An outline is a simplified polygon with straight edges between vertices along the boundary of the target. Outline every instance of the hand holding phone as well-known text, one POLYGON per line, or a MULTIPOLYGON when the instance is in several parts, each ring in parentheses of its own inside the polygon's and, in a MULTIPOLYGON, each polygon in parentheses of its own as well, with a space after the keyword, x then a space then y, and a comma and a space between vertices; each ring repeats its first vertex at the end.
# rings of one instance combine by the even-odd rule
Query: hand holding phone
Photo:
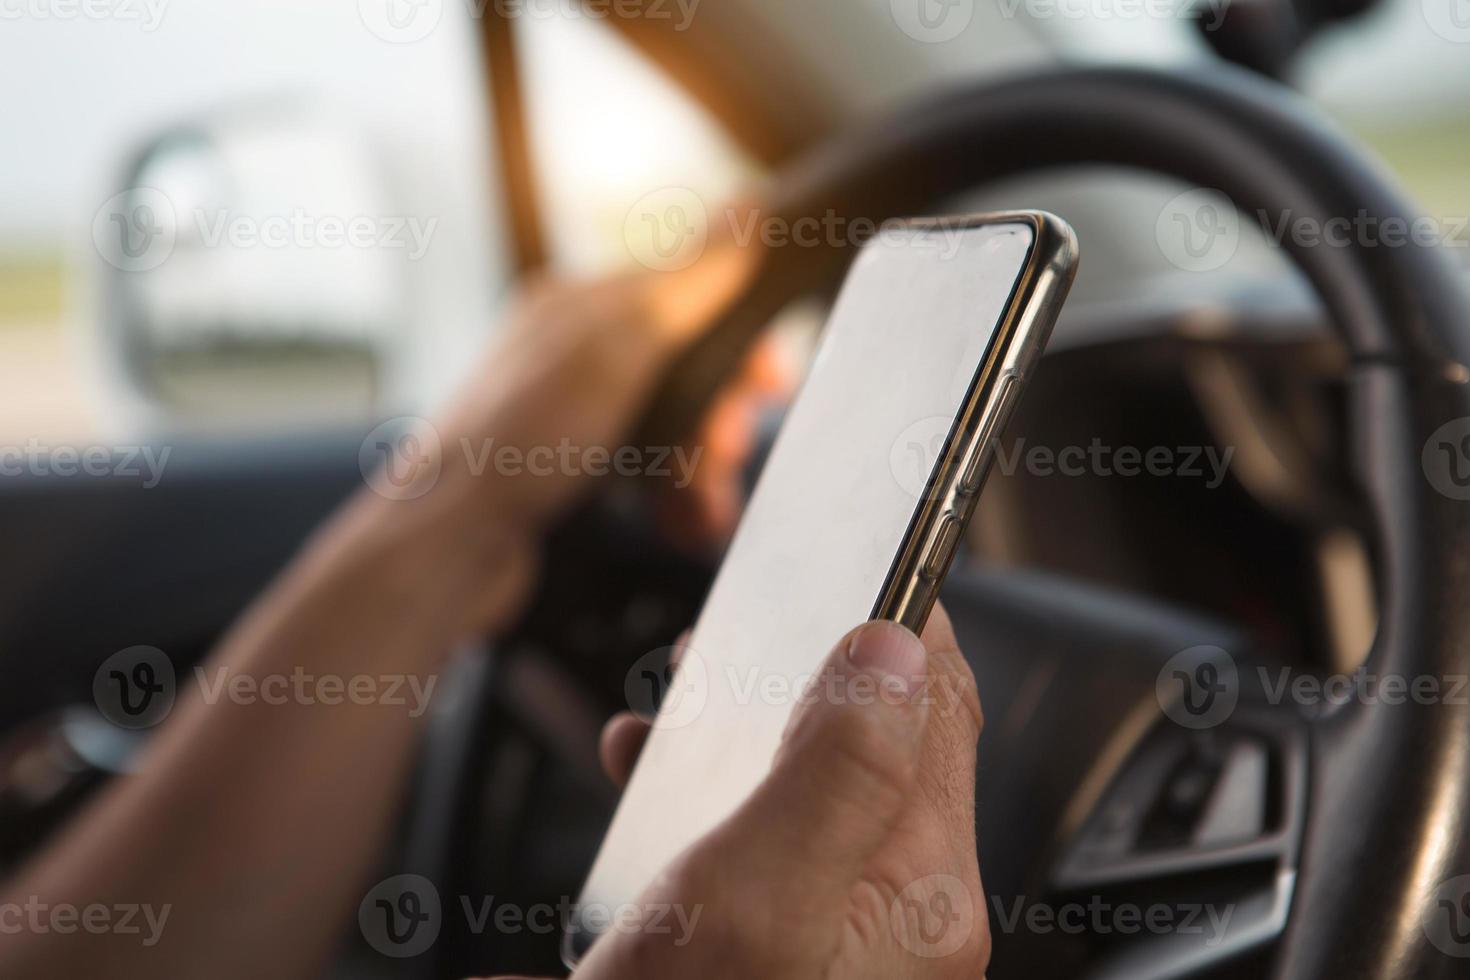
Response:
MULTIPOLYGON (((880 236, 863 248, 840 295, 807 381, 790 411, 682 658, 566 935, 565 958, 575 963, 598 935, 616 926, 600 913, 628 912, 675 858, 733 816, 766 781, 794 709, 811 695, 831 639, 863 619, 887 619, 918 632, 923 628, 977 499, 1000 435, 1045 342, 1075 270, 1076 239, 1061 220, 1037 211, 915 222, 880 236)), ((841 690, 834 696, 818 690, 816 701, 855 703, 856 692, 841 690)))
MULTIPOLYGON (((612 927, 584 959, 576 976, 615 980, 649 976, 840 977, 856 980, 925 976, 924 966, 942 968, 944 976, 983 976, 990 942, 971 827, 980 714, 974 682, 941 607, 937 605, 920 643, 905 628, 875 621, 838 640, 819 671, 836 687, 888 685, 892 695, 879 704, 818 698, 799 705, 772 771, 734 815, 667 868, 633 906, 641 920, 612 927), (942 695, 902 697, 892 678, 918 678, 942 695)), ((631 716, 623 716, 616 729, 636 738, 631 716)), ((613 768, 609 774, 622 783, 629 771, 613 768)))

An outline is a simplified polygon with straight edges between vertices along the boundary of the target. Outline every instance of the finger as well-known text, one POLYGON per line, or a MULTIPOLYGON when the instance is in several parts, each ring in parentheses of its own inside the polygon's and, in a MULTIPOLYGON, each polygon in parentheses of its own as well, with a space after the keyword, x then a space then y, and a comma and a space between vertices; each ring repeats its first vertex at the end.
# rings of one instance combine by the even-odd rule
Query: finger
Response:
MULTIPOLYGON (((734 891, 761 894, 788 919, 816 924, 845 910, 848 892, 901 817, 915 786, 928 713, 924 699, 915 696, 921 688, 926 656, 921 642, 908 630, 894 623, 872 622, 852 632, 829 656, 810 697, 799 708, 769 776, 731 819, 700 845, 727 885, 734 874, 734 891), (732 872, 730 855, 741 855, 732 872)), ((690 862, 698 875, 699 855, 690 862)))
POLYGON ((977 743, 983 727, 983 713, 974 675, 957 641, 950 618, 941 604, 936 605, 923 635, 928 665, 925 694, 930 703, 931 713, 920 771, 920 791, 937 809, 962 815, 973 808, 977 743))
POLYGON ((616 786, 624 789, 650 730, 650 725, 632 712, 620 712, 608 721, 602 731, 599 744, 599 755, 603 770, 616 786))
POLYGON ((960 647, 950 617, 942 603, 936 602, 922 635, 922 641, 928 655, 928 670, 931 699, 955 715, 958 734, 970 741, 977 739, 983 727, 983 713, 973 672, 960 647))
MULTIPOLYGON (((614 715, 604 726, 599 739, 599 758, 604 772, 620 789, 625 787, 650 730, 650 724, 629 710, 614 715)), ((679 663, 688 644, 691 631, 686 629, 676 639, 670 654, 670 664, 675 666, 679 663)))
POLYGON ((917 830, 913 839, 929 842, 936 850, 931 859, 939 863, 933 870, 968 871, 973 863, 977 745, 984 721, 974 675, 959 647, 947 610, 937 603, 923 634, 928 666, 924 697, 929 701, 930 713, 920 764, 917 789, 908 820, 917 830), (958 861, 964 868, 947 866, 958 861), (970 843, 968 848, 959 846, 962 841, 970 843))

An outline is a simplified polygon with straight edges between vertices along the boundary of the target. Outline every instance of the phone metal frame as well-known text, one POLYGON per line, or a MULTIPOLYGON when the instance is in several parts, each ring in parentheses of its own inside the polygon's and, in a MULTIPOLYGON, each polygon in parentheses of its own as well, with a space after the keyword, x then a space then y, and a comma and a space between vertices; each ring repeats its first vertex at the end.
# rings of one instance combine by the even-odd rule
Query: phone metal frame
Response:
POLYGON ((1076 274, 1078 251, 1076 235, 1068 224, 1046 211, 1022 210, 943 218, 910 220, 904 224, 917 230, 960 230, 995 224, 1024 224, 1032 229, 1033 241, 1026 262, 950 432, 870 618, 896 621, 918 634, 923 630, 994 462, 996 446, 1014 412, 1028 378, 1046 344, 1076 274))
MULTIPOLYGON (((994 459, 996 443, 1012 415, 1027 377, 1040 357, 1075 276, 1078 253, 1076 235, 1067 223, 1048 212, 1026 210, 974 214, 960 217, 909 219, 898 226, 918 230, 961 230, 995 224, 1026 225, 1033 232, 1026 263, 1015 282, 1000 321, 991 338, 875 604, 871 618, 893 620, 919 633, 927 620, 994 459)), ((588 929, 564 931, 560 953, 566 966, 574 970, 599 936, 588 929)))

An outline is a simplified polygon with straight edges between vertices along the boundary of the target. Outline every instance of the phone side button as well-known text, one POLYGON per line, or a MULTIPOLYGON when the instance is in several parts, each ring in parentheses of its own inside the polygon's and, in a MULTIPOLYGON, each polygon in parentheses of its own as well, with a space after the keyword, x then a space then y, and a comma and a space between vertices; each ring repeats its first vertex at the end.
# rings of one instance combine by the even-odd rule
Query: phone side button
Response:
POLYGON ((976 441, 975 449, 960 482, 959 493, 972 496, 979 491, 982 481, 982 462, 988 458, 990 445, 999 433, 999 427, 1007 420, 1017 389, 1017 379, 1015 375, 1006 375, 1001 381, 998 392, 994 399, 995 409, 988 414, 987 423, 976 441))
POLYGON ((958 542, 961 523, 955 516, 946 514, 932 538, 926 558, 919 574, 924 578, 932 581, 940 578, 958 542))

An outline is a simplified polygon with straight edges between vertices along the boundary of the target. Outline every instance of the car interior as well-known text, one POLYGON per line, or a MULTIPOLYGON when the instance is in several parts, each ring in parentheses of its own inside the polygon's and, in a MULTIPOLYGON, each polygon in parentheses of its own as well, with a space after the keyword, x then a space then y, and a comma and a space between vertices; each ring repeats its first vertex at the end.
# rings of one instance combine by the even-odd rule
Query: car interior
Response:
MULTIPOLYGON (((1470 704, 1449 694, 1430 703, 1283 698, 1272 677, 1433 677, 1453 692, 1470 659, 1470 442, 1443 441, 1444 427, 1470 416, 1469 202, 1470 18, 1457 0, 1279 0, 1214 4, 976 0, 645 0, 620 15, 597 3, 497 4, 300 5, 278 0, 228 8, 181 0, 107 20, 19 19, 0 34, 8 186, 0 186, 0 445, 12 448, 0 485, 0 658, 0 869, 15 869, 108 781, 127 778, 149 732, 115 728, 92 710, 93 675, 118 650, 147 643, 185 669, 199 661, 333 508, 360 486, 363 436, 388 419, 425 414, 459 384, 516 291, 536 276, 589 277, 635 263, 639 208, 689 189, 712 206, 755 189, 786 224, 1043 207, 1075 227, 1082 255, 1077 283, 1003 446, 943 595, 987 709, 977 777, 978 847, 993 927, 992 977, 1451 977, 1470 952, 1425 925, 1440 915, 1470 931, 1470 896, 1444 907, 1441 883, 1470 871, 1470 704), (228 205, 433 216, 433 248, 373 251, 214 247, 183 234, 158 270, 118 267, 93 246, 99 204, 139 186, 228 205), (1006 928, 1006 908, 1076 898, 1230 906, 1222 931, 1006 928), (1240 701, 1222 724, 1183 725, 1165 694, 1172 657, 1203 646, 1229 653, 1240 701), (99 446, 136 463, 104 477, 44 462, 57 448, 99 446), (1067 470, 1055 448, 1090 447, 1117 465, 1067 470), (1356 231, 1335 243, 1293 232, 1344 215, 1356 231), (1427 214, 1437 234, 1393 244, 1388 229, 1427 214)), ((665 518, 669 491, 615 478, 549 538, 535 599, 512 633, 459 660, 431 714, 395 845, 380 872, 424 874, 446 895, 494 895, 525 905, 576 896, 619 798, 597 762, 599 727, 626 704, 628 667, 690 626, 718 567, 728 528, 691 537, 665 518)), ((676 446, 693 439, 757 352, 779 361, 788 383, 756 410, 741 485, 752 486, 854 250, 846 241, 769 251, 747 290, 667 370, 631 443, 676 446)), ((429 954, 391 960, 345 932, 334 976, 394 978, 562 974, 555 933, 477 934, 452 918, 429 954)))

